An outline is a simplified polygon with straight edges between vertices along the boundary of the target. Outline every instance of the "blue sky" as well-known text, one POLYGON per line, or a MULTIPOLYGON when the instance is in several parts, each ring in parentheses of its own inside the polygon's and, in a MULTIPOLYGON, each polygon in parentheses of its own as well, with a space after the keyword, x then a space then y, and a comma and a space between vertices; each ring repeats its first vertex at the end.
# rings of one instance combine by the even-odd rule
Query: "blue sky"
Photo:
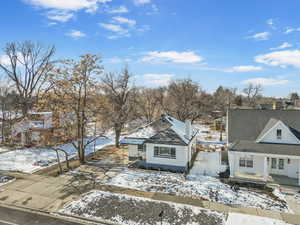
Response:
POLYGON ((117 71, 127 63, 135 76, 135 84, 154 87, 167 84, 170 79, 176 79, 188 77, 198 82, 205 90, 212 92, 220 85, 227 87, 237 87, 240 91, 248 82, 263 84, 264 94, 270 96, 286 96, 293 91, 299 91, 300 71, 300 16, 299 12, 300 2, 295 0, 280 1, 276 0, 102 0, 4 0, 0 9, 1 32, 0 37, 0 47, 11 41, 34 40, 46 45, 53 44, 57 47, 56 58, 68 57, 73 58, 86 53, 101 54, 106 71, 117 71))

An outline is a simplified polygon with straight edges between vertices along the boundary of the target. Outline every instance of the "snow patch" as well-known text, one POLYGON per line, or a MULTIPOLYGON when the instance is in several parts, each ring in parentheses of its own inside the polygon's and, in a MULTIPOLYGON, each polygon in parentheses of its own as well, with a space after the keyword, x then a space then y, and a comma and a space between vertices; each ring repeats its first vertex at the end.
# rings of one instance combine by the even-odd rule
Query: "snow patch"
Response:
POLYGON ((226 225, 292 225, 280 220, 263 217, 256 216, 243 214, 235 213, 229 213, 228 218, 226 222, 226 225))
POLYGON ((109 181, 107 184, 149 192, 153 192, 172 193, 179 196, 191 197, 197 199, 201 199, 218 202, 224 204, 237 205, 284 212, 290 212, 285 202, 276 200, 268 195, 260 193, 241 187, 239 191, 235 191, 228 185, 213 177, 197 175, 198 176, 188 175, 186 181, 182 174, 178 174, 166 172, 162 172, 139 170, 133 170, 125 169, 120 173, 109 181))

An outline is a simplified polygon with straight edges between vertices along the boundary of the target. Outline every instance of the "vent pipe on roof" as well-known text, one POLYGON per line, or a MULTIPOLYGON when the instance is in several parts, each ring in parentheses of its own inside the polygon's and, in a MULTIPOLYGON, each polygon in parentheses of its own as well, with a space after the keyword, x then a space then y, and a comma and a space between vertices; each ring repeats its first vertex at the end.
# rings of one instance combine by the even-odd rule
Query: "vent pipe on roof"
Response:
POLYGON ((190 119, 189 121, 188 119, 185 123, 185 134, 186 136, 190 141, 192 133, 192 127, 190 119))

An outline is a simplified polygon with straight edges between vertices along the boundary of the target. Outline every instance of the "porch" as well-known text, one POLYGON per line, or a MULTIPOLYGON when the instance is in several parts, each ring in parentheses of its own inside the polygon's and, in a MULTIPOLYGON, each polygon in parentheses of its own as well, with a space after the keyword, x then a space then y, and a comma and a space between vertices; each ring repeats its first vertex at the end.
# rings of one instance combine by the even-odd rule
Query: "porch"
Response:
POLYGON ((276 185, 297 186, 299 186, 298 181, 298 179, 285 176, 281 175, 269 175, 266 181, 263 176, 258 174, 248 174, 236 173, 235 176, 230 178, 231 181, 241 183, 249 183, 266 184, 278 186, 276 185))
POLYGON ((231 179, 235 180, 239 180, 247 182, 265 183, 286 185, 295 186, 300 185, 299 172, 300 164, 300 160, 298 156, 274 155, 265 155, 261 154, 236 152, 231 152, 229 157, 230 169, 230 175, 231 179))

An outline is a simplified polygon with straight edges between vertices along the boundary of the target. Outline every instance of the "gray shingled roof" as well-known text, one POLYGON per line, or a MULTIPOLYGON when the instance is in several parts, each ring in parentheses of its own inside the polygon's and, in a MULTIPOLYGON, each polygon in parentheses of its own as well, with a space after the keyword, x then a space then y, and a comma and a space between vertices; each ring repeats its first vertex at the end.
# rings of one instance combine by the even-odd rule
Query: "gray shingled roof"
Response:
POLYGON ((191 137, 188 138, 186 135, 186 123, 185 123, 167 115, 163 115, 160 119, 155 121, 151 123, 136 129, 124 138, 121 142, 122 143, 130 144, 143 143, 147 140, 148 143, 154 143, 182 145, 188 145, 195 136, 200 130, 194 126, 191 126, 191 137))
POLYGON ((155 143, 159 144, 176 145, 187 145, 181 138, 173 129, 169 128, 168 129, 161 131, 155 135, 146 140, 145 143, 155 143))
POLYGON ((262 131, 257 138, 257 140, 261 138, 274 126, 275 126, 275 125, 279 120, 272 118, 271 118, 262 131))
POLYGON ((228 111, 228 139, 229 143, 233 143, 239 140, 244 140, 255 141, 270 120, 272 118, 278 120, 280 120, 289 127, 294 134, 298 137, 300 137, 299 130, 300 132, 300 110, 268 110, 246 109, 232 109, 228 111))
POLYGON ((229 151, 255 153, 268 154, 287 155, 300 156, 300 145, 281 144, 263 143, 258 143, 251 141, 237 141, 229 147, 229 151))

